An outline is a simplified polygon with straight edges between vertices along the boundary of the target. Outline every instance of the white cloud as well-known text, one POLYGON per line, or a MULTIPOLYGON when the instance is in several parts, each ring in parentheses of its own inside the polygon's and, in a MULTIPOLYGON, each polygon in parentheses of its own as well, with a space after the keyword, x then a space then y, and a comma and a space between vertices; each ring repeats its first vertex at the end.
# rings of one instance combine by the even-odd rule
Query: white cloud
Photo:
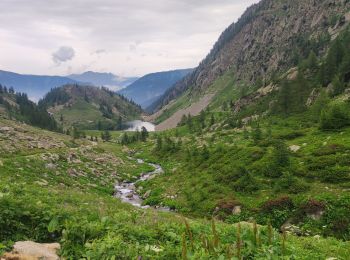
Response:
POLYGON ((239 17, 249 5, 258 2, 258 0, 130 0, 49 0, 0 0, 0 7, 0 69, 17 71, 23 73, 46 74, 65 74, 69 68, 75 73, 79 73, 83 69, 110 72, 123 76, 142 75, 150 72, 180 68, 195 67, 207 54, 223 30, 239 17), (52 56, 52 50, 57 49, 57 43, 63 46, 73 46, 74 50, 59 52, 52 56), (61 65, 52 67, 52 58, 61 65), (26 55, 16 55, 23 52, 26 55), (75 50, 79 55, 74 56, 75 50))

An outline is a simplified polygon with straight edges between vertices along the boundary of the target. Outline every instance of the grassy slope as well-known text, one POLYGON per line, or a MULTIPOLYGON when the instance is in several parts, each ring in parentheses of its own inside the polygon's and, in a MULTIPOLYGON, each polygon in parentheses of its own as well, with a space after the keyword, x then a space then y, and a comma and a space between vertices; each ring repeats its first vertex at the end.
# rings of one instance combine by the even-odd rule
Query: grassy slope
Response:
MULTIPOLYGON (((287 118, 271 117, 260 122, 262 131, 262 139, 256 144, 252 138, 253 131, 249 130, 248 139, 242 130, 236 129, 190 134, 186 126, 163 134, 170 136, 175 140, 181 140, 182 144, 180 150, 174 152, 164 151, 155 152, 155 139, 147 145, 136 144, 132 149, 143 150, 141 157, 154 161, 161 161, 166 170, 166 174, 148 182, 142 184, 144 191, 151 190, 151 195, 146 202, 152 204, 163 204, 174 207, 181 212, 196 216, 210 216, 222 200, 240 202, 243 206, 243 213, 239 216, 224 216, 230 221, 246 220, 253 216, 261 223, 266 223, 270 217, 274 225, 278 227, 291 217, 302 222, 301 226, 306 230, 311 231, 315 234, 333 234, 338 222, 348 223, 350 208, 346 205, 350 197, 350 183, 349 174, 350 128, 345 128, 340 132, 325 132, 318 129, 317 124, 311 122, 306 113, 287 118), (283 139, 287 146, 298 145, 302 148, 297 152, 290 154, 294 187, 285 189, 276 189, 280 184, 280 178, 266 177, 263 172, 270 169, 273 149, 272 144, 269 140, 279 140, 283 139), (315 222, 310 219, 299 218, 300 208, 310 197, 328 203, 327 210, 321 221, 315 222), (289 212, 284 212, 279 216, 268 215, 261 210, 261 206, 267 201, 288 195, 294 201, 295 207, 289 212), (235 185, 242 175, 237 169, 240 165, 245 166, 257 181, 257 191, 249 192, 235 190, 235 185), (210 157, 203 159, 201 155, 203 145, 207 145, 210 157), (188 151, 197 152, 197 155, 189 155, 188 151), (341 182, 338 178, 345 178, 341 182)), ((345 223, 345 229, 337 231, 339 236, 347 237, 349 233, 349 226, 345 223)))
MULTIPOLYGON (((231 245, 233 254, 237 254, 234 244, 237 239, 237 226, 217 222, 216 231, 212 230, 207 220, 190 220, 190 229, 194 240, 190 239, 189 231, 177 214, 156 212, 152 210, 141 210, 122 203, 111 196, 113 183, 117 179, 130 179, 144 170, 146 166, 136 164, 134 160, 129 160, 130 150, 117 144, 107 143, 100 143, 96 146, 87 141, 79 140, 73 143, 69 137, 37 129, 0 119, 0 125, 16 128, 10 132, 1 132, 0 170, 1 174, 0 191, 0 211, 2 212, 0 220, 0 250, 6 250, 15 241, 28 239, 42 242, 59 241, 62 245, 61 255, 75 259, 83 257, 93 259, 132 258, 139 256, 155 259, 179 259, 184 251, 182 233, 185 237, 188 257, 196 259, 215 259, 228 256, 227 247, 231 245), (205 251, 200 239, 204 234, 209 241, 217 241, 214 237, 219 236, 219 242, 215 242, 216 250, 205 251), (28 147, 37 141, 55 145, 45 149, 28 147), (72 175, 68 169, 73 169, 77 173, 72 175), (73 161, 67 160, 71 156, 73 161), (193 250, 191 245, 193 240, 193 250)), ((349 253, 347 243, 331 239, 320 239, 316 241, 310 238, 297 239, 291 236, 287 237, 285 249, 282 245, 282 237, 275 232, 270 247, 268 243, 268 230, 264 227, 259 228, 260 246, 252 246, 253 228, 243 225, 241 239, 247 243, 241 248, 242 255, 253 255, 263 257, 282 255, 294 256, 300 259, 312 259, 336 256, 344 260, 349 253)), ((147 143, 140 147, 147 150, 147 143)))

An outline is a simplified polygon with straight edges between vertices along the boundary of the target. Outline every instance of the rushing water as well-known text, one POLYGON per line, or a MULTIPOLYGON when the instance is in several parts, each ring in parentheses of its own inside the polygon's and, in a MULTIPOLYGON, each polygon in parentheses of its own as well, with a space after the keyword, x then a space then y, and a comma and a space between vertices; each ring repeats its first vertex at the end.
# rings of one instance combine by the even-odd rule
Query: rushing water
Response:
MULTIPOLYGON (((149 163, 149 165, 153 167, 154 169, 153 171, 145 173, 142 173, 138 180, 134 182, 126 182, 118 183, 115 187, 115 197, 119 198, 122 202, 128 203, 134 206, 144 208, 149 208, 149 206, 142 206, 143 199, 137 194, 135 184, 139 181, 145 181, 150 179, 154 177, 155 175, 164 173, 164 172, 161 166, 156 164, 149 163)), ((156 209, 164 211, 169 211, 169 208, 165 207, 159 207, 156 209)), ((139 164, 143 164, 145 162, 144 161, 140 159, 136 159, 139 164)))
POLYGON ((136 120, 125 123, 127 127, 126 131, 137 131, 137 130, 141 131, 141 128, 144 127, 146 128, 148 132, 152 132, 155 131, 155 125, 149 122, 147 122, 139 120, 136 120))

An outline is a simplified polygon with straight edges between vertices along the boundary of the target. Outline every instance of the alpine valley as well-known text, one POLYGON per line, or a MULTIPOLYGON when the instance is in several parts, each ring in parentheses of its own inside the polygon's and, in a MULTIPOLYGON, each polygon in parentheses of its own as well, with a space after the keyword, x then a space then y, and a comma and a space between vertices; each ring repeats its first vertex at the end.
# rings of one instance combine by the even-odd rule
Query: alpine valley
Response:
POLYGON ((223 32, 209 53, 196 68, 148 74, 140 78, 126 78, 125 88, 116 92, 109 82, 96 83, 96 75, 71 75, 69 80, 49 88, 37 104, 28 98, 26 80, 16 86, 0 81, 0 249, 0 259, 227 259, 349 259, 350 251, 350 0, 262 0, 247 9, 240 18, 223 32), (135 131, 127 131, 128 124, 135 121, 156 126, 153 133, 143 126, 135 131))

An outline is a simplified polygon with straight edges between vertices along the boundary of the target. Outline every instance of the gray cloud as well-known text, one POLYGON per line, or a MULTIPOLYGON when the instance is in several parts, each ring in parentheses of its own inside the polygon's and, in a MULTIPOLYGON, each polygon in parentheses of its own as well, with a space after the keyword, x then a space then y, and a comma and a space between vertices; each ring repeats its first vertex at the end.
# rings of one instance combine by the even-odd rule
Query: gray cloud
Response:
POLYGON ((52 54, 52 60, 53 60, 55 64, 59 65, 62 63, 69 61, 73 59, 75 55, 75 52, 73 48, 68 46, 61 46, 58 50, 53 53, 52 54))
POLYGON ((52 68, 52 49, 57 49, 57 41, 64 46, 72 46, 80 54, 69 62, 73 72, 79 72, 83 65, 93 63, 89 69, 99 71, 105 70, 124 75, 134 74, 139 75, 155 71, 179 68, 194 67, 204 58, 223 30, 239 17, 248 6, 260 0, 127 0, 49 0, 0 0, 0 43, 1 69, 6 69, 30 73, 65 74, 69 63, 61 61, 61 56, 54 59, 62 65, 52 68), (109 55, 104 55, 96 50, 107 50, 109 55), (37 66, 26 66, 33 63, 37 66), (163 52, 163 56, 157 55, 163 52))

